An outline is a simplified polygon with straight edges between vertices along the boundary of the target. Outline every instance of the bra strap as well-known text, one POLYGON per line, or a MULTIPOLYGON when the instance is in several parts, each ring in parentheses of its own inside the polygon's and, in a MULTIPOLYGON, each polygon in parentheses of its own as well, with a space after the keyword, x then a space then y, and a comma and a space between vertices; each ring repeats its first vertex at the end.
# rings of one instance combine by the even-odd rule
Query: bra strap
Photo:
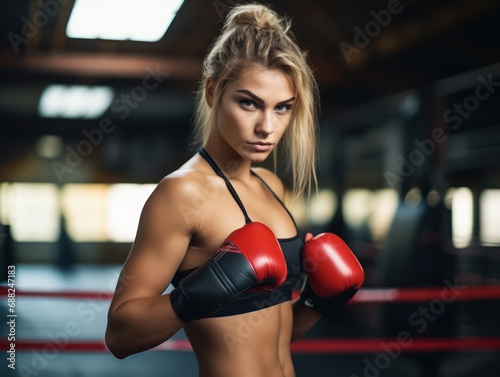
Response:
POLYGON ((246 224, 252 222, 247 213, 241 201, 234 188, 230 182, 212 158, 208 153, 205 148, 202 148, 199 153, 210 165, 216 173, 219 176, 224 179, 225 182, 228 189, 242 211, 244 215, 246 224))
POLYGON ((252 170, 251 169, 251 173, 259 179, 264 185, 272 194, 282 206, 288 214, 289 216, 292 220, 297 231, 298 233, 298 228, 294 218, 288 209, 283 202, 276 194, 271 188, 265 181, 263 181, 265 180, 252 170))

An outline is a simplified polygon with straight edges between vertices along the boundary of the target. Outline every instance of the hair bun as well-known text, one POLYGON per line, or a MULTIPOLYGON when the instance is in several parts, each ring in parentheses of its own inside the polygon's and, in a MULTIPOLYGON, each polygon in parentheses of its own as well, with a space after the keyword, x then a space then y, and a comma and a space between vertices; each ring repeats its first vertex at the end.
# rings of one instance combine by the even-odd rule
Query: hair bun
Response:
POLYGON ((257 4, 249 4, 245 5, 241 5, 231 11, 228 15, 226 22, 227 27, 231 28, 237 26, 249 26, 262 29, 281 29, 282 27, 279 16, 275 12, 264 6, 257 4))

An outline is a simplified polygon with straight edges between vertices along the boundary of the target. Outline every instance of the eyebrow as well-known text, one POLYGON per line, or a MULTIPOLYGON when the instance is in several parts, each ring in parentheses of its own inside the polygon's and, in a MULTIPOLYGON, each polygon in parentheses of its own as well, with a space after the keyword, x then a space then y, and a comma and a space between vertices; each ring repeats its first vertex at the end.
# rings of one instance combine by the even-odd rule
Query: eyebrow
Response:
MULTIPOLYGON (((260 104, 264 104, 265 102, 265 101, 250 91, 249 90, 241 89, 242 90, 237 90, 237 92, 241 92, 246 94, 252 98, 260 104)), ((276 106, 278 106, 289 103, 290 102, 295 100, 295 97, 293 97, 286 100, 278 102, 276 106)))

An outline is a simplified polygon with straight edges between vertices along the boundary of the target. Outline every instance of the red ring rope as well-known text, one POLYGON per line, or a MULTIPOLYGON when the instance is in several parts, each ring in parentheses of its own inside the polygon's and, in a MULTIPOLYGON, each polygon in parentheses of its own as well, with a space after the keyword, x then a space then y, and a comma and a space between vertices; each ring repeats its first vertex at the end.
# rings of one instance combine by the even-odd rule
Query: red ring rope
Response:
MULTIPOLYGON (((361 289, 347 304, 386 303, 397 303, 420 302, 430 301, 434 299, 443 299, 443 296, 454 301, 471 301, 500 299, 500 286, 496 285, 489 285, 485 286, 455 286, 451 288, 447 287, 404 288, 397 288, 375 289, 371 288, 361 289)), ((98 292, 94 291, 42 291, 24 290, 16 289, 16 297, 44 297, 48 298, 81 299, 110 300, 113 296, 113 292, 105 291, 98 292)), ((4 286, 0 286, 0 296, 7 296, 9 287, 4 286)), ((294 292, 296 297, 298 292, 294 292)))
MULTIPOLYGON (((397 339, 356 338, 352 339, 302 339, 292 344, 291 348, 293 353, 374 353, 385 352, 384 345, 399 345, 401 352, 431 352, 481 350, 500 350, 500 338, 472 337, 466 338, 440 338, 408 339, 406 344, 399 344, 397 339)), ((491 300, 500 298, 500 286, 491 285, 487 286, 468 286, 413 288, 361 289, 349 303, 353 304, 374 303, 391 303, 422 302, 445 298, 460 301, 491 300)), ((15 343, 16 352, 27 352, 35 350, 42 350, 46 347, 56 347, 62 352, 89 352, 96 353, 109 352, 103 341, 92 341, 70 342, 60 345, 42 340, 17 339, 15 343)), ((108 300, 112 298, 113 292, 65 291, 56 291, 50 292, 22 290, 16 289, 16 297, 40 297, 66 299, 83 299, 108 300)), ((188 340, 181 340, 170 340, 154 348, 155 351, 193 351, 188 340)), ((3 339, 0 342, 0 349, 8 351, 11 343, 3 339)), ((5 286, 0 286, 0 296, 7 296, 9 288, 5 286)))

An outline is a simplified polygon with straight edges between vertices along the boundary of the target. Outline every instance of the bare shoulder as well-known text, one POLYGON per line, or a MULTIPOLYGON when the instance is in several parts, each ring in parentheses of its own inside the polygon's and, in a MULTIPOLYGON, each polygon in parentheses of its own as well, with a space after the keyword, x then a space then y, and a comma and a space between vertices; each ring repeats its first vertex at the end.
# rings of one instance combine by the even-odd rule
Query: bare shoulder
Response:
POLYGON ((172 195, 176 197, 190 196, 195 192, 201 190, 214 175, 212 170, 205 168, 199 156, 195 155, 176 170, 170 173, 160 181, 157 188, 160 193, 172 195))
POLYGON ((159 182, 155 191, 165 199, 180 199, 188 197, 203 187, 203 184, 206 179, 206 175, 201 172, 194 169, 179 169, 166 176, 159 182))
POLYGON ((279 177, 275 173, 265 168, 259 167, 255 167, 251 169, 262 178, 266 183, 275 193, 283 202, 284 198, 285 192, 285 187, 283 183, 279 177))
MULTIPOLYGON (((158 184, 149 200, 160 202, 170 209, 170 214, 176 216, 185 217, 185 209, 192 206, 200 197, 204 195, 208 185, 213 185, 212 181, 208 175, 201 171, 193 169, 179 169, 164 177, 158 184)), ((190 222, 188 218, 183 218, 192 226, 197 225, 190 222)))

